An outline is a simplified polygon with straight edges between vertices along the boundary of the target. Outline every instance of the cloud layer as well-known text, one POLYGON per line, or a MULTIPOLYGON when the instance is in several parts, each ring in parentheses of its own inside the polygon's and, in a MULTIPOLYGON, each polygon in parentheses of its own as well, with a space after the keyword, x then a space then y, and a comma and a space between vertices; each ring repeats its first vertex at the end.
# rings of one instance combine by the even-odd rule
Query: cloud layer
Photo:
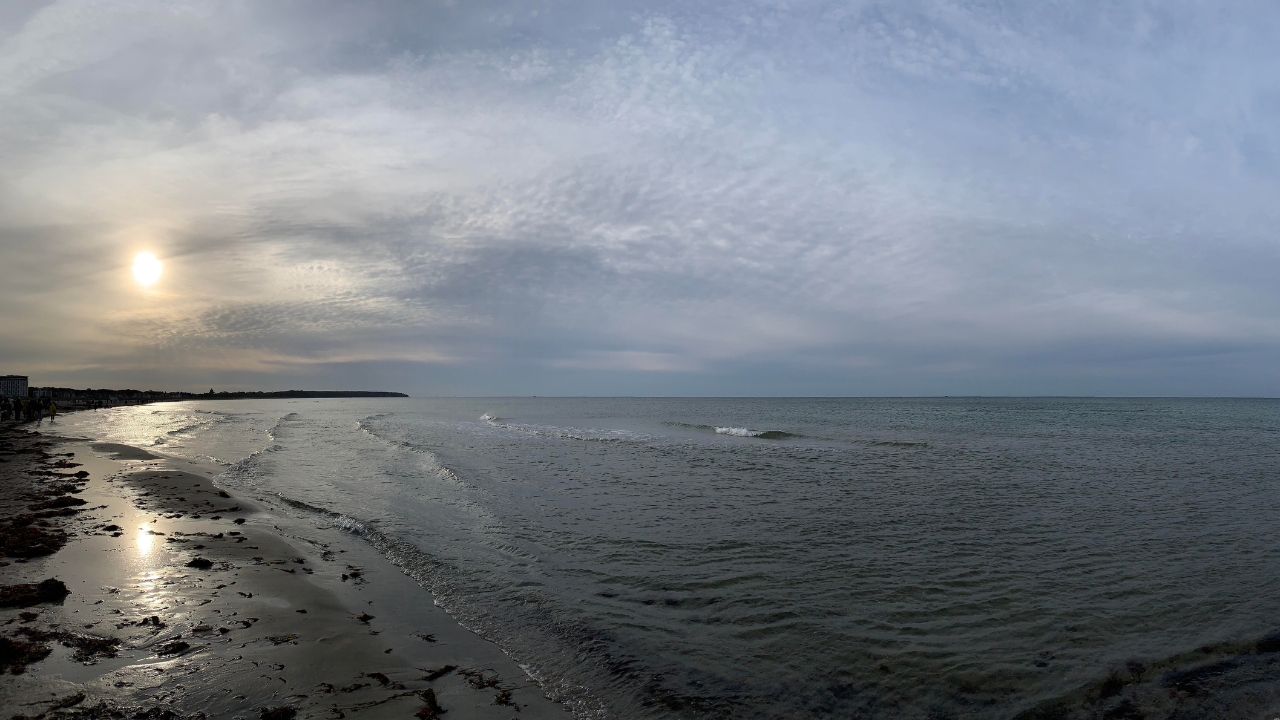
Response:
POLYGON ((1276 209, 1280 159, 1279 10, 1265 3, 1155 3, 783 2, 601 6, 585 3, 197 3, 132 1, 11 4, 0 15, 0 294, 10 319, 0 331, 0 362, 43 383, 204 387, 385 387, 419 393, 915 394, 920 393, 1274 394, 1280 392, 1276 209), (153 292, 133 286, 127 267, 142 249, 162 257, 167 272, 153 292))

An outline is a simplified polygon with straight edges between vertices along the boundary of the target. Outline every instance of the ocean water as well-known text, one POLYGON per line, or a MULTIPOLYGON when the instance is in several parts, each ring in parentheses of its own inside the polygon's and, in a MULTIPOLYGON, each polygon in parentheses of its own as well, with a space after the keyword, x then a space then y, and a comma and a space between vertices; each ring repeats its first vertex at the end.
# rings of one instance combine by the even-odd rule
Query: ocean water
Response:
POLYGON ((127 443, 226 467, 218 482, 264 501, 287 519, 326 532, 356 534, 417 579, 462 623, 499 644, 581 717, 676 718, 856 716, 894 718, 1004 718, 1100 678, 1129 659, 1156 660, 1216 641, 1255 637, 1280 626, 1280 401, 1210 399, 572 399, 514 398, 183 402, 76 414, 60 420, 59 432, 127 443))

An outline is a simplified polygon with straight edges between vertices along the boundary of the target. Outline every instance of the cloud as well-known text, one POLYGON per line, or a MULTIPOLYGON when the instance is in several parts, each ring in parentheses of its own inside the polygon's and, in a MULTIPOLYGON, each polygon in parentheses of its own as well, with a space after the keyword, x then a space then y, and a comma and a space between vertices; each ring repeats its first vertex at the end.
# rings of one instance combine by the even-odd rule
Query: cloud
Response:
POLYGON ((0 184, 0 265, 13 270, 0 295, 22 318, 0 330, 0 361, 49 368, 49 383, 144 370, 205 387, 210 369, 243 370, 265 386, 318 372, 340 385, 344 365, 385 362, 452 368, 448 387, 425 381, 409 390, 484 393, 494 383, 535 392, 550 372, 656 373, 679 392, 772 392, 758 369, 812 378, 807 393, 1001 389, 1001 377, 1081 392, 1113 387, 1096 378, 1132 377, 1133 364, 1194 357, 1195 370, 1153 381, 1148 391, 1218 392, 1207 358, 1220 357, 1249 393, 1275 392, 1277 297, 1265 267, 1275 267, 1278 62, 1269 48, 1280 13, 1262 3, 1107 3, 1040 6, 936 1, 679 6, 346 4, 55 3, 0 19, 0 150, 8 178, 0 184), (147 249, 166 260, 166 275, 152 294, 132 286, 125 272, 134 252, 147 249))

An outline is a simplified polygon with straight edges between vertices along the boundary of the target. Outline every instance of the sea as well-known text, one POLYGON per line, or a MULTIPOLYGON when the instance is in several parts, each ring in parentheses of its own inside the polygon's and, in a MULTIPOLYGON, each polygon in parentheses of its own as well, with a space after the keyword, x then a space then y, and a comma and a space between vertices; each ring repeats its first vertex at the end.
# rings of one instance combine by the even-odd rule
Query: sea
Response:
POLYGON ((581 718, 1005 718, 1098 680, 1133 658, 1148 663, 1215 642, 1258 637, 1280 626, 1280 401, 1259 399, 912 398, 900 399, 405 398, 193 401, 114 408, 59 417, 58 433, 116 442, 217 465, 225 488, 258 498, 286 522, 368 543, 421 584, 460 623, 497 644, 581 718))

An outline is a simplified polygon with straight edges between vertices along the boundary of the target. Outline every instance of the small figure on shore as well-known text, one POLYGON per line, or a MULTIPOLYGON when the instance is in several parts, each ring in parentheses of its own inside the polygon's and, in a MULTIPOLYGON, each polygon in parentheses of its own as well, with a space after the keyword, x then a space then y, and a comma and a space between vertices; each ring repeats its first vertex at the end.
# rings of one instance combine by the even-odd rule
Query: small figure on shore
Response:
POLYGON ((49 408, 49 414, 51 423, 56 417, 57 411, 56 402, 50 401, 49 408))

